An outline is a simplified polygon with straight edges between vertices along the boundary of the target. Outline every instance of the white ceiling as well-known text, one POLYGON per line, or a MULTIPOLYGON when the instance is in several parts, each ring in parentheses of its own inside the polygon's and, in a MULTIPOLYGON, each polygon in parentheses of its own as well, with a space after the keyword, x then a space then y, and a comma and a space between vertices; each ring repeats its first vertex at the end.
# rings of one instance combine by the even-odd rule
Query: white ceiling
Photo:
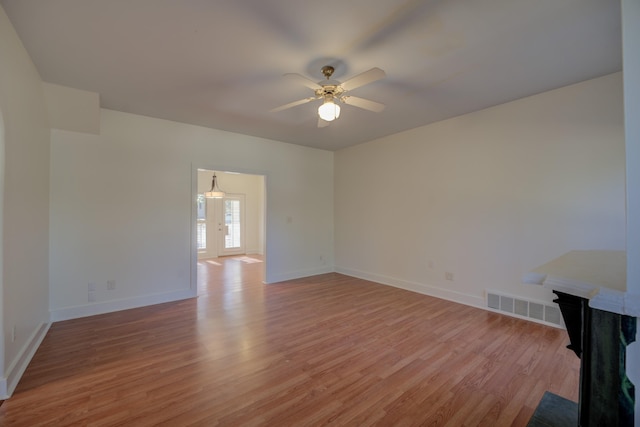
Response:
POLYGON ((331 150, 335 150, 494 105, 621 70, 620 2, 616 0, 284 0, 0 0, 44 81, 100 93, 101 107, 331 150), (312 90, 281 77, 286 73, 299 73, 319 82, 322 78, 320 68, 327 63, 336 66, 335 78, 341 81, 376 66, 386 71, 388 77, 354 90, 350 94, 386 104, 384 112, 375 113, 344 105, 340 118, 325 128, 317 128, 317 101, 272 114, 269 109, 312 95, 312 90))

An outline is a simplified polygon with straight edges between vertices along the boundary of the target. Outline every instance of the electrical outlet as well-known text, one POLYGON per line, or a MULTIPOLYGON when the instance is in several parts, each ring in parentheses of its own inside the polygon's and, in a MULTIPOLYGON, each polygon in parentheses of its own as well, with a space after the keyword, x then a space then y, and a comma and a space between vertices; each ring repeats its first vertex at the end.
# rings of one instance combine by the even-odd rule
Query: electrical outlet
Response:
POLYGON ((115 290, 116 288, 116 281, 114 280, 108 280, 107 283, 107 290, 115 290))
POLYGON ((451 272, 445 272, 445 279, 449 281, 453 281, 454 279, 454 274, 451 272))

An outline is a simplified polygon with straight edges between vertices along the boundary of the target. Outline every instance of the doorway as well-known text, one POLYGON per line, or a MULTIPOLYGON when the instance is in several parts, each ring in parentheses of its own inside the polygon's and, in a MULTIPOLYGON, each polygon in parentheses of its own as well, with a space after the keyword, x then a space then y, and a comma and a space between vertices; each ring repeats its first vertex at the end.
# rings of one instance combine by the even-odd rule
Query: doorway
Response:
POLYGON ((240 173, 209 169, 197 169, 196 181, 195 238, 195 247, 197 255, 194 264, 195 287, 198 295, 202 294, 208 274, 203 274, 202 264, 222 264, 221 257, 257 255, 264 261, 265 251, 265 176, 256 174, 240 173), (226 194, 221 198, 205 198, 204 193, 211 190, 213 173, 215 173, 218 187, 226 194))

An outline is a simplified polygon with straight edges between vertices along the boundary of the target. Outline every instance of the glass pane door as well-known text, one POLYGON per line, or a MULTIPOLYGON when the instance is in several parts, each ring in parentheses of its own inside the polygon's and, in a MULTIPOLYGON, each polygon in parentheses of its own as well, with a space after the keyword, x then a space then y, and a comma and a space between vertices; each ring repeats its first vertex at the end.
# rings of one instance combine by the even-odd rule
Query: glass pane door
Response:
POLYGON ((237 249, 241 247, 241 234, 240 201, 237 199, 226 199, 224 202, 224 212, 226 232, 224 247, 226 249, 237 249))
POLYGON ((222 252, 224 255, 239 254, 244 253, 244 195, 237 195, 231 196, 229 195, 223 199, 223 215, 224 221, 222 229, 222 252))

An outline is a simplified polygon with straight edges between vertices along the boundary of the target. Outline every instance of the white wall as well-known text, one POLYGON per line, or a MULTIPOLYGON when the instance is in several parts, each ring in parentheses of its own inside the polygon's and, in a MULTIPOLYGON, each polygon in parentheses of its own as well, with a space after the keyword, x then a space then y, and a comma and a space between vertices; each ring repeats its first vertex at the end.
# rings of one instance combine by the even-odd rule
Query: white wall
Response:
POLYGON ((0 246, 1 262, 0 287, 2 295, 2 339, 0 348, 0 399, 11 393, 47 328, 49 323, 48 300, 48 279, 49 129, 41 80, 32 62, 2 8, 0 6, 0 111, 4 124, 4 142, 0 165, 0 197, 3 201, 1 215, 2 242, 0 246), (16 332, 14 341, 12 335, 14 327, 16 332))
MULTIPOLYGON (((216 175, 218 184, 221 189, 229 194, 241 194, 245 196, 244 222, 245 230, 245 253, 252 254, 264 254, 264 178, 260 175, 228 173, 221 171, 216 171, 216 175)), ((203 193, 210 190, 213 173, 214 171, 198 170, 198 193, 203 193)), ((213 206, 214 198, 207 200, 207 215, 211 220, 213 217, 213 206)), ((213 249, 213 253, 208 256, 215 256, 217 250, 213 249)))
MULTIPOLYGON (((636 295, 640 295, 640 231, 640 84, 640 2, 636 0, 622 0, 623 59, 625 119, 626 153, 627 215, 627 291, 636 295)), ((640 427, 640 336, 637 334, 635 343, 630 346, 627 354, 628 374, 636 388, 636 399, 635 424, 640 427)))
POLYGON ((325 151, 178 123, 107 110, 101 110, 100 136, 59 130, 52 131, 50 192, 51 196, 50 221, 51 233, 50 284, 52 319, 57 320, 196 295, 192 280, 192 236, 191 221, 196 192, 195 168, 262 174, 266 176, 266 253, 267 257, 266 278, 269 283, 333 270, 333 153, 325 151), (88 282, 96 283, 96 303, 88 304, 88 282), (116 289, 110 292, 106 289, 108 280, 116 280, 116 289))
POLYGON ((549 301, 554 297, 547 289, 521 283, 522 274, 568 251, 576 249, 625 249, 624 139, 621 73, 617 73, 394 135, 337 152, 335 160, 336 267, 339 271, 473 305, 484 305, 485 290, 490 289, 529 299, 549 301), (454 281, 445 281, 445 272, 453 272, 454 281))
POLYGON ((99 94, 91 92, 67 87, 49 83, 43 82, 43 86, 46 106, 51 128, 81 132, 99 134, 100 119, 99 112, 99 94))

